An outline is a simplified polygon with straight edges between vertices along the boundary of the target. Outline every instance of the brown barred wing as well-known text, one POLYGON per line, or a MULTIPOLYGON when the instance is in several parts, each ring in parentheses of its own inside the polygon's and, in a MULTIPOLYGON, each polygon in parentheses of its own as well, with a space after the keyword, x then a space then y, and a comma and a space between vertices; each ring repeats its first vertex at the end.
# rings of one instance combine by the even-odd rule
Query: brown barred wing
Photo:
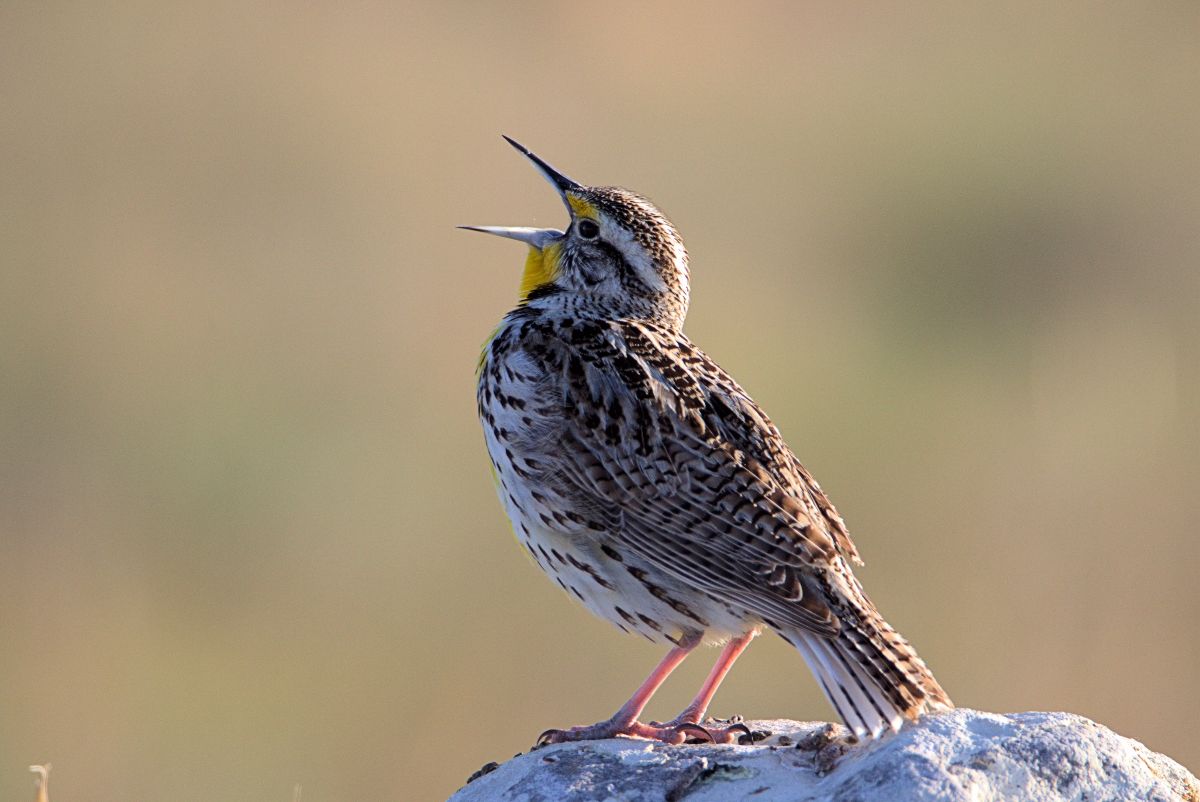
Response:
POLYGON ((840 556, 838 546, 821 518, 815 522, 806 504, 781 486, 759 433, 742 428, 737 443, 729 437, 732 399, 719 388, 704 387, 683 364, 664 358, 654 363, 632 349, 617 326, 575 326, 545 350, 558 352, 547 363, 560 366, 561 374, 549 380, 562 389, 563 415, 559 436, 547 447, 548 477, 581 508, 619 510, 620 528, 606 531, 662 571, 721 599, 738 604, 775 626, 792 626, 831 636, 840 628, 828 604, 827 568, 840 556))
POLYGON ((677 387, 691 388, 687 398, 698 398, 702 402, 694 406, 705 427, 713 430, 721 440, 757 462, 783 491, 801 503, 808 518, 825 527, 841 555, 855 564, 863 564, 842 518, 817 482, 791 451, 776 426, 740 385, 682 333, 643 323, 626 323, 621 326, 621 333, 631 352, 639 357, 652 371, 677 387))

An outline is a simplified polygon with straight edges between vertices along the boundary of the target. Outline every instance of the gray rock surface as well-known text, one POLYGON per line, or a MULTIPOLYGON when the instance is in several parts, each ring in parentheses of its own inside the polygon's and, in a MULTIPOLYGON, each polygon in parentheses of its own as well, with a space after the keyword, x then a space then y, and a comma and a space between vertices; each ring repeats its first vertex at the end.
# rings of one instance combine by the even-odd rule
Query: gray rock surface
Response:
POLYGON ((517 757, 478 776, 451 797, 451 802, 681 802, 710 802, 747 799, 762 802, 825 800, 832 802, 990 802, 994 800, 1200 802, 1200 784, 1192 774, 1172 760, 1083 717, 1065 713, 993 714, 961 709, 928 718, 876 743, 848 743, 845 728, 828 724, 780 720, 746 722, 751 729, 771 733, 753 745, 666 745, 625 738, 545 747, 517 757))

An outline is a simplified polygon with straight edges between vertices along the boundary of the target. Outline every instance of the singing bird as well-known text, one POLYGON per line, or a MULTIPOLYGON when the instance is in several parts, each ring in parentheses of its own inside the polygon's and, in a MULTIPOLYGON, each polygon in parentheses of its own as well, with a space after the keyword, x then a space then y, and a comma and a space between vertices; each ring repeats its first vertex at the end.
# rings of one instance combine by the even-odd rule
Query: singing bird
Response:
POLYGON ((769 628, 798 650, 839 716, 859 739, 879 736, 927 713, 949 709, 954 705, 909 643, 882 618, 851 570, 861 562, 842 518, 759 405, 681 331, 689 303, 689 257, 676 227, 648 199, 622 188, 583 186, 507 136, 557 190, 571 218, 566 230, 471 226, 465 228, 520 241, 529 246, 518 302, 485 345, 478 367, 478 410, 500 497, 519 540, 541 568, 567 593, 621 630, 670 646, 667 655, 634 694, 610 719, 591 725, 545 731, 538 740, 544 743, 628 736, 678 743, 690 739, 733 741, 745 726, 703 726, 708 706, 731 665, 759 632, 769 628), (676 666, 701 642, 724 648, 695 699, 670 723, 642 723, 638 718, 650 697, 676 666))

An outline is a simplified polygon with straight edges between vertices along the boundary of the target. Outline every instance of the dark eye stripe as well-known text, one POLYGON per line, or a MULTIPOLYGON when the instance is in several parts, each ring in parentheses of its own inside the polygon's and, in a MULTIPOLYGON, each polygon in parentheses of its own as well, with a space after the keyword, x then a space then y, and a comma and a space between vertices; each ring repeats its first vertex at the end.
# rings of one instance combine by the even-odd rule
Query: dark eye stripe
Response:
POLYGON ((597 241, 591 246, 601 251, 609 261, 615 265, 621 283, 627 285, 633 282, 647 292, 650 288, 625 257, 617 248, 605 241, 597 241))

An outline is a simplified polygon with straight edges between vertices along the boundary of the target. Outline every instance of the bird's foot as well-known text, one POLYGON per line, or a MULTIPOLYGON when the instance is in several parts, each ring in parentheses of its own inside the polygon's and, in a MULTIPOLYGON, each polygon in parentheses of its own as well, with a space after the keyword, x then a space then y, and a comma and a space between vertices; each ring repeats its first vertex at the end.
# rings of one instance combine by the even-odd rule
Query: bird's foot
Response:
POLYGON ((617 737, 627 737, 658 741, 669 744, 681 744, 687 742, 718 742, 707 728, 691 722, 673 722, 663 725, 612 719, 592 725, 572 727, 568 729, 548 729, 538 737, 535 746, 541 746, 566 742, 607 739, 617 737))
POLYGON ((740 743, 742 738, 753 738, 752 732, 742 721, 740 716, 734 716, 727 720, 720 720, 709 718, 703 725, 691 716, 684 714, 669 722, 651 722, 651 726, 672 729, 690 728, 694 734, 698 729, 703 735, 689 735, 686 742, 692 743, 707 742, 717 744, 735 744, 740 743))

